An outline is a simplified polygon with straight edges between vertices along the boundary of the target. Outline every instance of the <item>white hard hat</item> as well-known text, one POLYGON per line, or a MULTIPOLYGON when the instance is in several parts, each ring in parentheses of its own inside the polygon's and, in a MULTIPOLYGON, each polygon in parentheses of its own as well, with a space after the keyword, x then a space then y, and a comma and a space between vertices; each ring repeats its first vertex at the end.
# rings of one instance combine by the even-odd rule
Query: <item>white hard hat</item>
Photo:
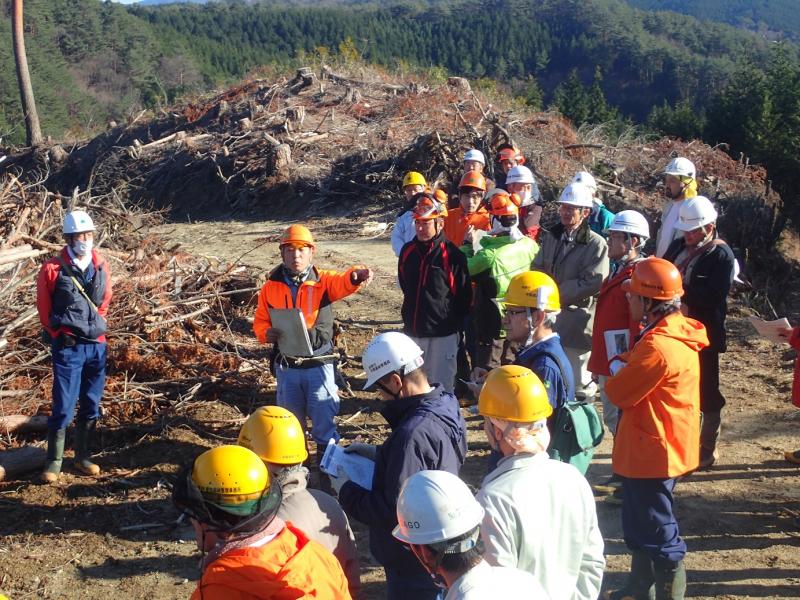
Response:
MULTIPOLYGON (((420 545, 436 544, 457 538, 476 528, 483 519, 484 511, 468 487, 458 476, 446 471, 425 470, 417 472, 407 479, 401 489, 397 503, 397 524, 392 533, 395 538, 406 543, 420 545)), ((469 547, 460 550, 467 551, 469 547)))
POLYGON ((518 165, 513 167, 507 172, 506 183, 512 183, 533 184, 535 181, 531 170, 527 167, 523 165, 518 165))
POLYGON ((623 210, 615 215, 611 224, 604 232, 621 232, 647 239, 650 237, 649 229, 649 225, 643 214, 633 210, 623 210))
POLYGON ((691 231, 709 224, 716 222, 718 214, 710 200, 703 196, 697 196, 683 201, 679 209, 679 217, 677 222, 674 227, 682 232, 691 231))
POLYGON ((560 196, 559 203, 584 208, 593 208, 593 197, 591 190, 581 183, 570 183, 565 187, 560 196))
POLYGON ((597 183, 595 179, 592 174, 586 171, 579 171, 573 178, 570 183, 578 183, 582 184, 590 189, 594 193, 597 189, 597 183))
POLYGON ((95 226, 90 216, 84 211, 80 210, 76 210, 66 214, 63 224, 62 233, 65 234, 72 234, 91 231, 95 231, 95 226))
POLYGON ((682 157, 677 157, 670 161, 664 170, 664 174, 695 179, 696 175, 696 170, 694 164, 689 159, 682 157))
POLYGON ((377 335, 367 346, 362 356, 362 363, 367 376, 367 381, 363 389, 366 390, 372 387, 379 379, 388 374, 397 371, 406 374, 417 369, 423 365, 423 351, 411 338, 399 332, 388 332, 377 335))
POLYGON ((463 161, 476 161, 484 165, 485 165, 485 159, 484 155, 480 150, 474 149, 470 149, 465 153, 463 161))

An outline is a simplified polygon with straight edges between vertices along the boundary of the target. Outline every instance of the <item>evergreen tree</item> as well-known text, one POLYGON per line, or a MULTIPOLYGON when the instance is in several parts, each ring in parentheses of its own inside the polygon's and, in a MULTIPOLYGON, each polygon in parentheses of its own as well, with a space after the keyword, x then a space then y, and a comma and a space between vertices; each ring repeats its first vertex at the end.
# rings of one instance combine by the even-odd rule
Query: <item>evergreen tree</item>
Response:
POLYGON ((602 90, 602 83, 603 79, 600 67, 596 65, 593 82, 589 90, 587 99, 588 105, 588 110, 587 121, 596 124, 611 122, 616 120, 618 116, 618 111, 609 105, 602 90))
POLYGON ((590 100, 586 90, 580 80, 577 69, 573 69, 570 73, 566 81, 559 85, 556 89, 554 93, 553 105, 566 117, 578 126, 588 121, 590 113, 590 100))

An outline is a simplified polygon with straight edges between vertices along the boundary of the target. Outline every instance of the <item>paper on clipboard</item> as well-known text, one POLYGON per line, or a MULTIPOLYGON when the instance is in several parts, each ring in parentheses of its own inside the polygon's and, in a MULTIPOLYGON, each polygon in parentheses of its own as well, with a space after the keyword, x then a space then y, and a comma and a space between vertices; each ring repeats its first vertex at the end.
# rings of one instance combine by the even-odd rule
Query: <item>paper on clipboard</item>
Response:
POLYGON ((786 318, 767 321, 752 316, 747 318, 755 329, 759 336, 763 337, 775 343, 785 343, 789 340, 778 333, 783 329, 792 327, 786 318))
POLYGON ((303 357, 309 357, 313 355, 313 351, 302 313, 299 309, 293 308, 289 309, 269 309, 271 325, 280 331, 280 336, 278 342, 278 349, 284 356, 303 357))
POLYGON ((630 331, 627 329, 618 329, 614 330, 608 330, 604 332, 604 340, 606 349, 607 357, 609 361, 615 357, 627 352, 630 348, 630 331))
POLYGON ((321 470, 335 477, 338 477, 338 471, 340 466, 349 479, 363 488, 368 490, 372 490, 372 483, 375 467, 375 462, 363 456, 353 453, 345 453, 343 448, 337 445, 332 437, 327 446, 320 465, 321 470))

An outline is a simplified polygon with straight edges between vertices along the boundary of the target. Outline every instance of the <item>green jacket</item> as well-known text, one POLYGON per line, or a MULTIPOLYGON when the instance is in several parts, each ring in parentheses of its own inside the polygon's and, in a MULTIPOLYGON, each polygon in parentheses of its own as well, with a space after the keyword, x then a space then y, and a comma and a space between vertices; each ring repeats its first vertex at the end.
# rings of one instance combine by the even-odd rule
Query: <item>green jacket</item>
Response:
POLYGON ((540 249, 537 243, 527 236, 515 241, 506 235, 482 237, 481 248, 477 253, 473 252, 472 246, 468 244, 460 248, 467 257, 468 270, 475 284, 473 313, 478 331, 478 339, 483 340, 497 339, 503 335, 501 324, 505 306, 502 302, 511 279, 519 273, 531 270, 531 264, 540 249))

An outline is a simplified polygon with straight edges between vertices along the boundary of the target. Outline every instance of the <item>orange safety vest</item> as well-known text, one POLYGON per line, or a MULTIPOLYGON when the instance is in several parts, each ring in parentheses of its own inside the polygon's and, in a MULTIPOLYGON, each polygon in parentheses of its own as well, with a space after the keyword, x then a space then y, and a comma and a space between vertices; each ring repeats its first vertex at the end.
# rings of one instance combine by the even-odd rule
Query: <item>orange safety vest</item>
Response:
POLYGON ((347 581, 339 563, 331 553, 318 543, 308 539, 302 531, 287 523, 285 528, 274 538, 262 546, 235 549, 224 554, 206 568, 190 600, 292 600, 310 598, 317 600, 351 600, 347 581))

